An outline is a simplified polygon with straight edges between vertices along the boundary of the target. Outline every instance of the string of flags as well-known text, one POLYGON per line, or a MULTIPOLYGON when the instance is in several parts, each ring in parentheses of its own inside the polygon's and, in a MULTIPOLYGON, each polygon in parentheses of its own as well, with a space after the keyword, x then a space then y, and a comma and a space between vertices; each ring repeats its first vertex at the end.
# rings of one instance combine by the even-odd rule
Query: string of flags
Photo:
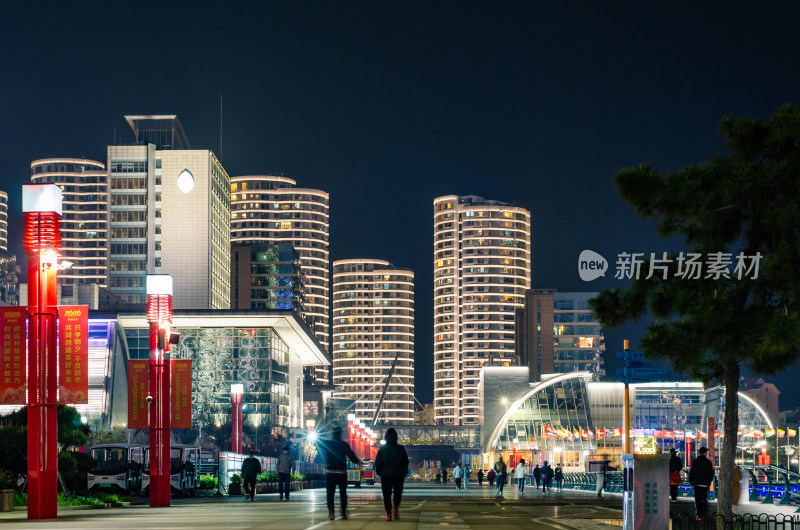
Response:
MULTIPOLYGON (((623 433, 623 428, 615 428, 611 429, 574 427, 568 428, 542 424, 542 437, 571 440, 590 440, 617 437, 621 437, 623 433)), ((635 437, 649 436, 658 438, 675 439, 684 439, 688 438, 701 439, 707 439, 709 433, 699 430, 675 430, 653 429, 631 429, 630 436, 635 437)), ((755 429, 739 429, 736 434, 745 438, 763 438, 777 436, 777 438, 794 437, 798 435, 798 431, 794 429, 767 429, 763 430, 755 429)), ((713 432, 715 437, 721 437, 725 434, 718 429, 713 432)))

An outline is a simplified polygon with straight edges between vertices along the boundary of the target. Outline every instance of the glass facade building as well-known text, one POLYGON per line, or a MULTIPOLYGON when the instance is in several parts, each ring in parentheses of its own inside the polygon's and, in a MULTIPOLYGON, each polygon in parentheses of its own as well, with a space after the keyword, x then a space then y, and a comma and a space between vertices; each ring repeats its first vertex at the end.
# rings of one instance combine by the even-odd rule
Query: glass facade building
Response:
POLYGON ((304 279, 300 263, 300 258, 291 245, 279 245, 235 244, 231 247, 233 278, 232 309, 277 310, 293 311, 303 316, 305 304, 304 279))
MULTIPOLYGON (((243 418, 244 434, 258 446, 272 441, 275 435, 287 435, 288 429, 303 427, 302 398, 302 375, 303 365, 326 363, 324 351, 301 320, 294 314, 246 311, 198 312, 176 312, 173 316, 172 330, 180 334, 179 343, 169 352, 173 359, 192 359, 192 409, 193 423, 220 427, 231 423, 231 384, 242 384, 244 409, 243 418)), ((131 359, 146 359, 149 355, 149 327, 143 315, 120 315, 131 359)))
POLYGON ((356 400, 354 412, 358 418, 366 418, 370 423, 386 388, 377 423, 411 424, 413 420, 414 400, 414 273, 409 270, 395 268, 389 262, 381 260, 356 259, 335 261, 333 265, 333 381, 335 395, 356 400), (393 362, 395 366, 392 377, 385 387, 393 362))
POLYGON ((524 305, 526 290, 530 289, 531 269, 531 227, 530 212, 522 208, 472 195, 464 196, 451 195, 436 198, 433 203, 434 249, 434 399, 435 419, 438 424, 464 425, 479 424, 480 402, 478 394, 479 372, 484 365, 512 365, 515 359, 515 311, 524 305))
MULTIPOLYGON (((304 279, 304 318, 309 321, 316 337, 328 349, 330 344, 329 312, 330 294, 329 217, 329 195, 324 191, 297 187, 294 180, 283 176, 251 175, 232 177, 231 182, 230 197, 232 210, 231 221, 231 240, 233 244, 268 244, 291 245, 300 257, 300 264, 304 279)), ((322 366, 307 368, 308 380, 324 386, 330 382, 328 369, 322 366)))

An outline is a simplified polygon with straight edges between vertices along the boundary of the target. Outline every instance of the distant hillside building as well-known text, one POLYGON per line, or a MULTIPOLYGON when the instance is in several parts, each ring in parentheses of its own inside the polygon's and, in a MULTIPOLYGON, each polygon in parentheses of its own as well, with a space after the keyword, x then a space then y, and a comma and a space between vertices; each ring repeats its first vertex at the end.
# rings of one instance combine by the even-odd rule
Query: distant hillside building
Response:
POLYGON ((761 378, 746 378, 741 378, 739 392, 745 394, 753 399, 766 412, 773 424, 779 424, 779 398, 780 392, 776 386, 772 383, 767 382, 761 378))

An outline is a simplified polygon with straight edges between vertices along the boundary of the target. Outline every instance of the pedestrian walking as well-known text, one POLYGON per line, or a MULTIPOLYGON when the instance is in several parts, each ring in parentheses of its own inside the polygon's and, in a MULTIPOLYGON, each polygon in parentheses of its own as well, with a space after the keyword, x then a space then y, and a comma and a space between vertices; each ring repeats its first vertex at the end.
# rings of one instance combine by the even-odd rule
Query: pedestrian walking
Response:
POLYGON ((335 491, 338 485, 340 494, 341 506, 341 519, 348 519, 347 510, 347 460, 359 465, 361 461, 346 442, 341 439, 342 431, 341 427, 337 426, 332 429, 331 438, 318 440, 318 446, 326 464, 326 482, 327 504, 329 515, 329 520, 335 520, 334 503, 335 491))
POLYGON ((441 472, 439 471, 438 470, 435 477, 435 481, 437 484, 441 483, 441 472))
POLYGON ((541 474, 541 469, 537 463, 534 468, 533 471, 533 475, 537 489, 540 488, 542 473, 541 474))
POLYGON ((243 485, 246 495, 248 492, 248 486, 250 486, 249 492, 251 501, 254 501, 254 497, 256 484, 256 479, 262 470, 259 460, 254 457, 254 451, 250 450, 248 453, 248 457, 243 461, 241 471, 243 479, 243 485))
POLYGON ((468 491, 468 486, 470 478, 471 470, 468 465, 465 465, 464 468, 463 477, 463 481, 464 489, 468 491))
POLYGON ((398 443, 398 434, 394 428, 388 428, 384 434, 386 444, 382 446, 377 455, 375 462, 375 469, 381 480, 381 486, 386 514, 386 520, 399 519, 399 508, 402 496, 404 481, 409 471, 409 460, 405 448, 398 443))
POLYGON ((286 444, 278 457, 277 462, 279 500, 283 500, 285 498, 288 502, 291 486, 291 473, 295 471, 295 459, 291 452, 289 444, 286 444))
POLYGON ((678 457, 675 448, 670 448, 669 475, 670 494, 672 502, 676 501, 681 480, 680 472, 683 468, 683 464, 680 458, 678 457))
POLYGON ((448 470, 449 469, 445 468, 442 475, 443 483, 445 485, 447 484, 448 480, 448 470))
POLYGON ((606 483, 606 477, 605 468, 601 468, 601 470, 597 472, 596 485, 596 492, 598 498, 602 498, 602 492, 605 487, 606 483))
POLYGON ((487 475, 487 478, 490 486, 494 485, 495 475, 496 475, 494 470, 490 469, 487 475))
POLYGON ((505 484, 507 477, 507 467, 501 454, 498 461, 494 465, 494 469, 496 476, 497 485, 496 486, 496 495, 503 495, 503 488, 505 484))
POLYGON ((457 490, 461 490, 461 487, 463 475, 463 470, 459 464, 457 464, 452 473, 455 481, 457 490))
POLYGON ((557 491, 561 491, 562 487, 563 479, 563 471, 560 464, 557 465, 554 472, 554 478, 557 490, 557 491))
POLYGON ((517 483, 519 495, 524 495, 524 487, 527 475, 528 475, 528 470, 524 459, 521 459, 516 468, 514 472, 514 477, 517 483))
POLYGON ((480 469, 477 474, 478 481, 479 483, 479 487, 482 486, 482 482, 484 478, 484 473, 482 469, 480 469))
POLYGON ((542 485, 543 493, 549 492, 551 488, 551 482, 553 475, 553 470, 551 466, 545 461, 541 471, 542 481, 542 485))
POLYGON ((694 488, 697 520, 701 520, 705 518, 708 508, 708 502, 707 497, 709 488, 714 478, 714 469, 711 462, 706 455, 708 449, 704 446, 699 449, 699 455, 692 463, 689 474, 689 481, 694 488))

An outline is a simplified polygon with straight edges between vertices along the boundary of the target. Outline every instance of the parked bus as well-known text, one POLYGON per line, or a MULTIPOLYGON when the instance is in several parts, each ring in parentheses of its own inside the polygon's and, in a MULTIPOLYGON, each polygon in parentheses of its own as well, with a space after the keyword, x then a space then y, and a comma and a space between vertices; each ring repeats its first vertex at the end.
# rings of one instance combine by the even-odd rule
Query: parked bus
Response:
POLYGON ((347 466, 347 481, 348 485, 355 485, 356 487, 360 487, 362 482, 362 471, 360 466, 351 462, 348 460, 346 464, 347 466))
POLYGON ((362 460, 361 473, 361 483, 369 485, 374 485, 376 480, 375 465, 374 461, 370 460, 362 460))
MULTIPOLYGON (((197 446, 185 445, 173 445, 170 449, 170 480, 171 492, 183 495, 189 494, 194 495, 196 490, 199 479, 199 474, 200 448, 197 446)), ((144 451, 144 471, 142 475, 142 490, 145 495, 149 492, 149 484, 150 480, 149 467, 149 446, 144 451)))
POLYGON ((140 445, 116 444, 100 444, 92 447, 89 452, 95 462, 93 468, 87 473, 88 490, 93 491, 106 490, 123 493, 134 494, 138 493, 142 486, 142 478, 144 455, 144 447, 140 445))

